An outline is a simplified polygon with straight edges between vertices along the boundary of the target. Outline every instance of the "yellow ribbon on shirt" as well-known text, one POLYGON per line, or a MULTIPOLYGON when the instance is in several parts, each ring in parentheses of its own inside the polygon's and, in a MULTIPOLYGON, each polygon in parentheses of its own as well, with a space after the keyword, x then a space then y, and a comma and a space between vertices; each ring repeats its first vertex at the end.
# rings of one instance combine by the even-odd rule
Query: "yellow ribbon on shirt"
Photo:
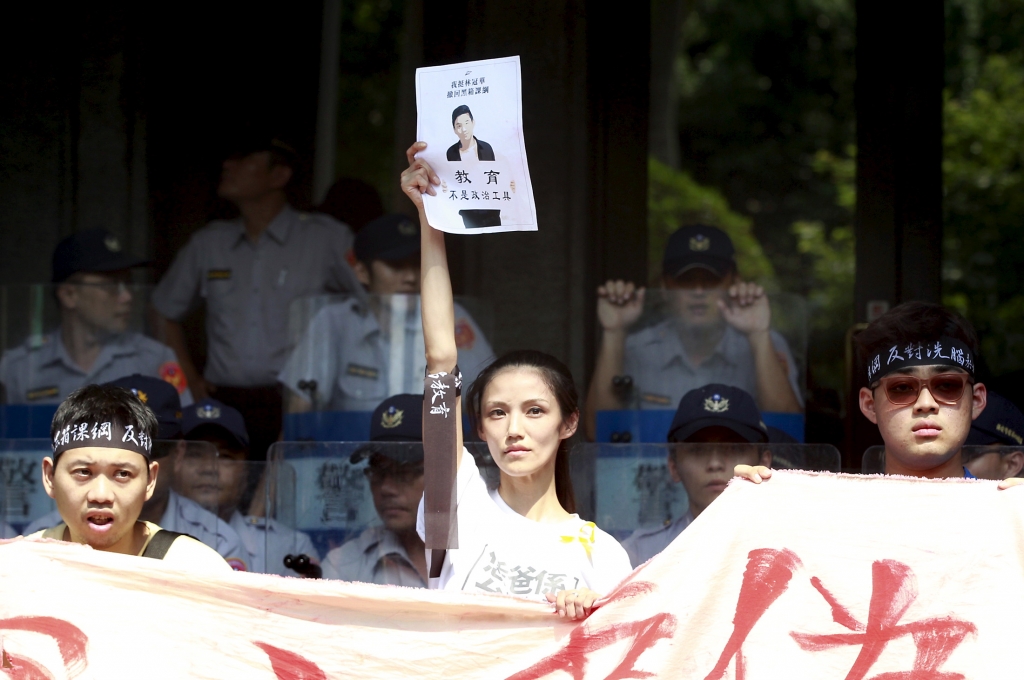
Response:
POLYGON ((568 535, 562 535, 560 538, 563 543, 571 543, 577 541, 582 545, 591 564, 593 563, 592 558, 592 549, 595 541, 596 531, 596 523, 588 521, 581 526, 578 536, 568 535))

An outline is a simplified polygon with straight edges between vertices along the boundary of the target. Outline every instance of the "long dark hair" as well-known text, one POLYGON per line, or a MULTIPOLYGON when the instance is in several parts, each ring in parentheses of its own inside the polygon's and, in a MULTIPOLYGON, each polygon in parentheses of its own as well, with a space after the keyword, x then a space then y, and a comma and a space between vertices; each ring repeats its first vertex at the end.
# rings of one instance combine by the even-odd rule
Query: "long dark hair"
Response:
MULTIPOLYGON (((482 398, 487 386, 497 374, 507 369, 528 368, 538 372, 554 395, 560 410, 563 424, 575 415, 579 416, 578 395, 571 373, 563 363, 551 355, 533 350, 518 350, 504 354, 484 369, 470 387, 468 395, 468 409, 474 428, 479 430, 482 398)), ((576 503, 570 473, 568 439, 562 439, 559 444, 555 462, 555 483, 557 500, 568 513, 576 513, 576 503)))

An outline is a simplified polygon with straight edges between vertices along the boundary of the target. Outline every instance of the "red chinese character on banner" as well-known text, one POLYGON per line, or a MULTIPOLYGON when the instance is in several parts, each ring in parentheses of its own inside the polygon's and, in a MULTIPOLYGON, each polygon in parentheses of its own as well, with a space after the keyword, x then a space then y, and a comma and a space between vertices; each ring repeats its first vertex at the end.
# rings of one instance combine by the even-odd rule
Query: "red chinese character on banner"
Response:
MULTIPOLYGON (((575 680, 582 680, 586 673, 590 654, 622 640, 630 640, 628 649, 616 667, 603 670, 605 680, 624 680, 630 678, 653 678, 653 673, 636 670, 635 666, 641 655, 661 639, 671 638, 675 632, 676 618, 669 613, 658 613, 644 620, 610 625, 594 630, 583 624, 578 625, 570 634, 566 643, 558 652, 526 669, 511 676, 505 680, 538 680, 560 670, 570 675, 575 680)), ((609 602, 647 594, 654 590, 653 584, 646 582, 635 582, 626 585, 609 597, 609 602)))
POLYGON ((790 633, 802 648, 809 651, 818 651, 842 645, 861 645, 861 651, 845 680, 863 680, 886 646, 893 639, 911 635, 918 651, 911 671, 878 674, 871 680, 963 680, 963 674, 939 671, 940 667, 967 635, 976 633, 976 625, 950 617, 931 618, 903 624, 897 624, 917 597, 916 579, 908 565, 892 560, 874 561, 872 568, 873 587, 866 625, 857 621, 815 577, 810 583, 821 593, 832 609, 834 621, 854 632, 830 635, 790 633))
POLYGON ((744 574, 733 623, 734 629, 714 669, 706 676, 705 680, 717 680, 724 677, 729 662, 736 657, 735 680, 743 680, 744 672, 742 645, 758 620, 788 587, 794 573, 801 563, 796 554, 789 550, 757 549, 748 553, 748 562, 744 574))
MULTIPOLYGON (((23 616, 4 619, 0 619, 0 631, 28 631, 42 634, 53 638, 57 645, 67 677, 76 677, 88 667, 87 650, 88 638, 79 628, 66 621, 52 617, 38 616, 23 616)), ((30 680, 51 678, 55 677, 50 671, 34 660, 10 654, 4 650, 0 661, 0 668, 9 672, 10 677, 30 680)))

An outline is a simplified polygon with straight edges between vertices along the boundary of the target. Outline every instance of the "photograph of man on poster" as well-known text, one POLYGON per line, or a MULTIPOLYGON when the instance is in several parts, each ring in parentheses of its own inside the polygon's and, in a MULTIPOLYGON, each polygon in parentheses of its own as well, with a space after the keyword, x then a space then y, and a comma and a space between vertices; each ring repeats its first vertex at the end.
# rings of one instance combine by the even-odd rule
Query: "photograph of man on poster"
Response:
POLYGON ((464 160, 495 161, 494 151, 488 143, 477 139, 474 135, 475 122, 470 108, 466 105, 460 105, 452 112, 452 123, 454 131, 460 140, 447 149, 447 160, 456 162, 464 160))

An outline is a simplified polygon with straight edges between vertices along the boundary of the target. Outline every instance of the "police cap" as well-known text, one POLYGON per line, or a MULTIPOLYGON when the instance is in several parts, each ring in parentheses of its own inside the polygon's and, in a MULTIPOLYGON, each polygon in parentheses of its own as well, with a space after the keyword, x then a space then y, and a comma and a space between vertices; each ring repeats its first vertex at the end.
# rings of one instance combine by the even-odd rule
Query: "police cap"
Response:
POLYGON ((134 374, 106 383, 110 385, 119 387, 129 390, 145 404, 155 415, 158 422, 158 430, 157 439, 166 440, 181 438, 182 430, 182 411, 179 394, 173 386, 162 379, 138 374, 134 374))
POLYGON ((212 398, 204 398, 185 410, 183 421, 184 438, 188 440, 200 440, 204 430, 216 429, 225 434, 228 441, 233 441, 239 449, 249 450, 249 438, 244 419, 239 411, 212 398))
POLYGON ((710 384, 686 393, 680 401, 667 437, 668 442, 683 442, 700 430, 708 427, 719 426, 727 428, 751 443, 763 443, 768 441, 769 437, 767 428, 762 419, 753 397, 742 389, 721 384, 710 384))
POLYGON ((978 418, 973 421, 965 445, 981 445, 1000 444, 1012 446, 1019 446, 1024 445, 1024 415, 1019 408, 1007 399, 989 390, 987 397, 987 405, 978 418))
POLYGON ((109 272, 129 269, 147 264, 148 260, 127 254, 123 250, 120 240, 112 233, 104 229, 90 229, 77 232, 62 240, 55 248, 52 259, 52 282, 59 283, 64 281, 74 274, 80 272, 109 272))
POLYGON ((663 275, 674 278, 694 268, 705 268, 720 277, 725 277, 735 269, 735 248, 729 236, 723 231, 714 227, 703 225, 693 225, 680 228, 670 236, 663 257, 663 275))
POLYGON ((377 406, 372 414, 369 440, 372 444, 362 447, 352 454, 350 462, 357 463, 376 453, 380 453, 398 463, 413 463, 423 460, 422 437, 422 424, 423 396, 419 394, 399 394, 386 399, 377 406))
POLYGON ((399 214, 388 214, 372 220, 356 233, 353 247, 355 256, 359 261, 367 263, 373 260, 398 261, 408 258, 418 253, 420 249, 420 230, 418 224, 407 216, 399 214))

